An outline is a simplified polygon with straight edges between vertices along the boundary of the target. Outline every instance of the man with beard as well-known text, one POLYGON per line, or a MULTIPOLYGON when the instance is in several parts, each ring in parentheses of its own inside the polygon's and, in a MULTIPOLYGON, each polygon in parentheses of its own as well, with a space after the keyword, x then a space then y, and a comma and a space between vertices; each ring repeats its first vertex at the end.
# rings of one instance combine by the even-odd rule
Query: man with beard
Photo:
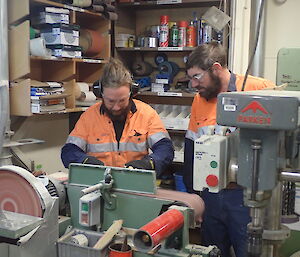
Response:
MULTIPOLYGON (((193 185, 194 141, 204 134, 218 134, 222 131, 222 127, 216 124, 217 95, 222 92, 241 91, 244 79, 244 76, 232 73, 227 67, 227 56, 225 48, 216 42, 203 44, 196 48, 190 55, 186 64, 187 74, 190 79, 190 83, 192 87, 197 89, 198 91, 194 98, 191 111, 191 115, 188 129, 185 139, 184 172, 183 177, 188 192, 194 192, 193 185)), ((222 253, 222 257, 230 257, 230 247, 233 246, 236 257, 241 257, 246 255, 247 229, 247 224, 250 222, 249 209, 243 205, 243 191, 241 187, 235 183, 230 183, 226 189, 222 190, 218 193, 210 193, 207 188, 200 193, 205 203, 205 212, 202 227, 202 240, 204 245, 215 245, 219 247, 222 253)), ((273 83, 264 79, 251 76, 248 76, 244 90, 258 90, 275 86, 273 83)))
POLYGON ((130 73, 119 60, 113 59, 105 65, 102 76, 99 83, 100 93, 102 97, 102 103, 97 103, 84 112, 80 117, 62 149, 61 156, 64 166, 68 167, 70 163, 79 163, 120 167, 128 167, 151 170, 155 170, 158 175, 173 161, 174 153, 173 146, 167 131, 155 110, 148 105, 140 101, 133 99, 131 89, 133 83, 132 78, 130 73), (151 148, 152 154, 148 153, 151 148))

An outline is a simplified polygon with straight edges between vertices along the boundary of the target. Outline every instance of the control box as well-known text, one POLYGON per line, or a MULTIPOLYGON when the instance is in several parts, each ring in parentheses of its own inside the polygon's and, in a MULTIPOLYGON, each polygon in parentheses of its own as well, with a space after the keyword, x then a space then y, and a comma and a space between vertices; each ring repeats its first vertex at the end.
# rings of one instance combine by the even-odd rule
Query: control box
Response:
POLYGON ((80 225, 89 227, 95 225, 99 225, 100 223, 100 201, 101 193, 99 192, 93 192, 82 196, 79 200, 79 221, 80 225))
POLYGON ((197 139, 194 143, 194 157, 193 186, 194 190, 199 191, 203 190, 204 188, 208 188, 210 192, 218 192, 222 189, 226 187, 227 184, 226 177, 228 165, 228 137, 219 135, 204 135, 197 139))

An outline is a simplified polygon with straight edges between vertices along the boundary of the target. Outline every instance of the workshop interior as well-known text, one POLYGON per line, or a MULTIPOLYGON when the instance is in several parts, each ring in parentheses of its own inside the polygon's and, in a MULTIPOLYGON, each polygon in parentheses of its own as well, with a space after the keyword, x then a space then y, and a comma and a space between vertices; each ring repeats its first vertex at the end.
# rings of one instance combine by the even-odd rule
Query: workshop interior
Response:
POLYGON ((232 0, 77 0, 0 0, 0 257, 168 257, 222 257, 221 251, 215 245, 205 246, 201 244, 200 231, 205 205, 199 195, 187 193, 182 180, 185 132, 188 128, 192 102, 196 92, 191 86, 185 72, 185 62, 191 52, 199 45, 213 41, 223 44, 228 51, 228 69, 241 73, 268 78, 276 84, 276 88, 254 91, 230 92, 219 93, 217 103, 217 129, 212 129, 194 141, 193 189, 197 191, 219 192, 232 182, 242 185, 244 205, 250 208, 251 221, 247 227, 247 257, 300 257, 300 114, 300 39, 296 20, 300 4, 295 0, 254 0, 250 1, 232 0), (101 100, 94 91, 105 65, 111 57, 119 58, 128 66, 138 87, 133 97, 149 104, 156 110, 169 133, 175 149, 174 161, 165 175, 158 177, 154 170, 148 170, 75 163, 64 169, 60 159, 60 150, 78 118, 88 107, 101 100), (227 132, 232 128, 236 129, 231 133, 227 132))

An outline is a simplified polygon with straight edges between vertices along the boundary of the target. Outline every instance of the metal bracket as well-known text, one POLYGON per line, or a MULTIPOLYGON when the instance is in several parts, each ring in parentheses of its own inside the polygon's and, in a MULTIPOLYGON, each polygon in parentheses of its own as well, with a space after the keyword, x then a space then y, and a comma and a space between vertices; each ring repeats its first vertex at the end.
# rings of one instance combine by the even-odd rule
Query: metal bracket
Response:
POLYGON ((111 168, 107 167, 104 173, 104 180, 99 183, 102 183, 102 187, 100 189, 101 194, 104 201, 104 207, 107 209, 112 210, 116 208, 116 195, 115 195, 110 192, 114 181, 111 174, 111 168))

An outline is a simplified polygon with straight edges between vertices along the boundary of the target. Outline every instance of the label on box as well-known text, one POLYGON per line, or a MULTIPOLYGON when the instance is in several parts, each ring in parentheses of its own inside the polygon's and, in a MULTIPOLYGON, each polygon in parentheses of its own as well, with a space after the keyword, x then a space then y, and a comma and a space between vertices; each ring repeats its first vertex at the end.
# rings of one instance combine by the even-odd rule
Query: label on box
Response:
POLYGON ((165 84, 169 84, 169 80, 167 79, 156 79, 155 82, 158 83, 165 84))

